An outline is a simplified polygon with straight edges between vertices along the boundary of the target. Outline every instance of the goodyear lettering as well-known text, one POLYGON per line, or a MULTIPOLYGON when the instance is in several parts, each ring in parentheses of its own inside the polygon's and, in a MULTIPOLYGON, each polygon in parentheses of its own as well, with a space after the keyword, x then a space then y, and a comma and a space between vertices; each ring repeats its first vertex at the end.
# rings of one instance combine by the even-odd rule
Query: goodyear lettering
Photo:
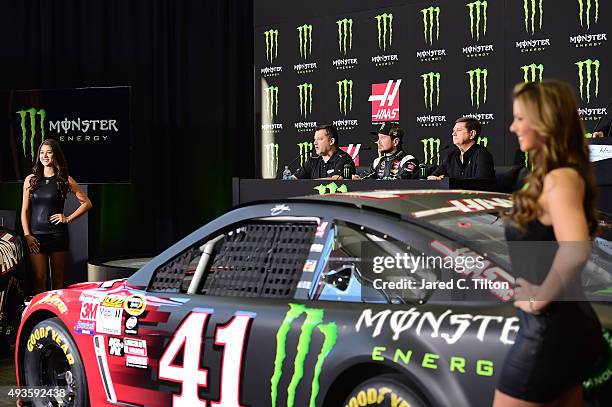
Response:
POLYGON ((57 308, 60 313, 63 314, 68 311, 67 310, 67 306, 66 305, 61 298, 60 294, 48 294, 48 295, 36 303, 39 304, 47 304, 52 305, 57 308))
POLYGON ((397 394, 387 387, 369 387, 359 392, 349 400, 345 407, 356 407, 377 406, 384 403, 385 399, 389 400, 391 407, 410 407, 410 404, 397 394))
POLYGON ((28 352, 32 352, 34 349, 34 347, 39 347, 39 340, 46 338, 50 338, 54 342, 61 348, 65 355, 69 364, 72 365, 74 364, 74 357, 69 351, 66 339, 52 328, 50 326, 46 327, 41 327, 32 332, 29 338, 27 343, 26 348, 28 352))

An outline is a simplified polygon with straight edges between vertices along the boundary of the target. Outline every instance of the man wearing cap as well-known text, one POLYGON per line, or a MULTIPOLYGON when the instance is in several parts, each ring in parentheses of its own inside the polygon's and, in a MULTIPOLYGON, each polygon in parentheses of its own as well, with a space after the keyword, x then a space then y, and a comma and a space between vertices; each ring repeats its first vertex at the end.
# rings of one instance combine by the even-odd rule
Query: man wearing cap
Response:
POLYGON ((402 148, 402 140, 404 133, 399 124, 389 123, 385 123, 376 130, 369 133, 378 136, 377 142, 381 155, 374 160, 368 174, 362 177, 357 176, 353 176, 354 180, 369 178, 376 179, 403 179, 418 178, 419 161, 413 156, 404 152, 402 148))
POLYGON ((317 156, 309 158, 296 172, 292 177, 293 180, 298 179, 331 179, 335 180, 342 179, 350 179, 355 172, 355 166, 351 156, 338 148, 339 139, 336 128, 332 125, 321 125, 316 128, 313 145, 317 156))

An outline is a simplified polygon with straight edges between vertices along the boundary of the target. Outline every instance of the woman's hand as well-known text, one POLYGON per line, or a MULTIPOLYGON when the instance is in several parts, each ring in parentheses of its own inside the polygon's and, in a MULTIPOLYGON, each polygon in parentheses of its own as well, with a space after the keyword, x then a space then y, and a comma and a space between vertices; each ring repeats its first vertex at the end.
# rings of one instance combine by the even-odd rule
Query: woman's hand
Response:
POLYGON ((536 315, 541 313, 548 305, 550 301, 534 300, 537 296, 540 286, 529 283, 528 281, 522 278, 518 278, 516 281, 516 285, 514 289, 515 299, 514 306, 524 311, 524 312, 536 315))
POLYGON ((55 214, 50 216, 50 219, 51 223, 56 224, 56 225, 62 223, 68 223, 68 218, 63 215, 64 214, 58 213, 60 214, 55 214))
POLYGON ((25 235, 25 239, 27 243, 29 249, 31 253, 39 253, 40 245, 38 241, 34 236, 30 235, 25 235))

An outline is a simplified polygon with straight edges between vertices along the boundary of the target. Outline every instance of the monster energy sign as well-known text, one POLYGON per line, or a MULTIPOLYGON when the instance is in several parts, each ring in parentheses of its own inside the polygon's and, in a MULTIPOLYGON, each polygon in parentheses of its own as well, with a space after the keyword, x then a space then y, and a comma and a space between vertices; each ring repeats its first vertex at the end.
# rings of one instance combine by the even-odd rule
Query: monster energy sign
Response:
POLYGON ((268 62, 272 62, 276 58, 278 57, 278 30, 271 29, 264 32, 266 45, 266 57, 268 62))
POLYGON ((477 42, 480 38, 481 24, 481 19, 482 21, 482 26, 483 36, 486 35, 487 27, 487 1, 482 1, 478 0, 473 2, 466 5, 469 9, 470 17, 470 31, 472 39, 476 37, 477 42), (482 13, 482 19, 481 18, 482 13))
POLYGON ((393 29, 393 14, 389 13, 385 13, 378 15, 374 18, 377 20, 378 40, 378 46, 384 50, 386 50, 387 42, 387 35, 388 33, 389 45, 390 46, 392 45, 393 29))
POLYGON ((313 85, 310 83, 304 83, 297 86, 299 90, 300 106, 300 112, 302 116, 306 116, 312 113, 312 91, 313 85))
POLYGON ((270 143, 264 145, 266 156, 266 166, 268 174, 272 174, 276 175, 278 168, 278 157, 279 145, 276 143, 270 143))
POLYGON ((313 148, 313 143, 311 142, 300 142, 302 143, 298 143, 300 159, 300 164, 302 167, 304 163, 312 156, 313 148))
POLYGON ((421 10, 422 15, 423 15, 424 35, 425 42, 432 46, 433 40, 433 31, 435 25, 436 33, 436 40, 440 39, 439 38, 439 34, 440 22, 439 24, 440 7, 433 7, 433 6, 421 10))
POLYGON ((531 64, 520 67, 523 71, 524 77, 524 82, 537 82, 535 81, 541 82, 543 78, 543 74, 544 66, 541 64, 531 64))
POLYGON ((586 21, 587 30, 590 29, 591 19, 591 9, 594 8, 594 22, 597 23, 599 15, 599 0, 578 0, 579 8, 580 23, 583 28, 585 19, 586 21), (592 3, 594 4, 592 8, 592 3))
POLYGON ((477 69, 466 71, 469 77, 471 102, 472 106, 476 105, 476 109, 480 107, 481 99, 483 104, 486 103, 487 97, 487 86, 488 70, 484 69, 476 68, 477 69), (480 93, 482 88, 482 94, 480 93))
POLYGON ((353 20, 345 18, 335 22, 338 26, 338 44, 340 52, 346 55, 348 50, 352 50, 352 32, 353 20))
POLYGON ((538 15, 539 29, 543 28, 542 27, 543 8, 542 4, 543 0, 523 0, 524 22, 526 32, 530 34, 530 28, 532 36, 535 32, 536 15, 538 15))
MULTIPOLYGON (((314 189, 318 191, 320 195, 323 195, 327 193, 331 194, 340 193, 344 193, 348 192, 348 189, 346 185, 341 185, 339 186, 334 182, 327 184, 321 184, 313 188, 314 189)), ((344 178, 349 178, 351 174, 347 173, 345 175, 344 173, 344 178)))
POLYGON ((338 92, 339 108, 340 112, 346 115, 348 111, 352 111, 353 87, 353 81, 345 79, 337 82, 338 92))
POLYGON ((36 161, 35 155, 36 145, 36 135, 37 115, 39 118, 39 126, 41 133, 41 142, 45 140, 45 125, 46 111, 43 109, 37 109, 32 107, 32 108, 25 110, 20 110, 16 112, 20 118, 20 126, 22 137, 22 149, 25 157, 27 157, 28 148, 30 152, 30 157, 32 161, 36 161))
MULTIPOLYGON (((279 385, 283 372, 283 363, 287 356, 287 339, 295 320, 305 314, 305 319, 301 326, 295 357, 293 361, 293 374, 287 389, 287 407, 294 407, 297 387, 304 376, 304 363, 310 352, 313 336, 315 332, 324 338, 313 369, 313 376, 310 385, 310 398, 307 406, 315 407, 319 389, 319 378, 325 360, 334 347, 337 341, 337 326, 334 322, 323 323, 324 309, 309 308, 302 304, 289 304, 289 308, 283 321, 276 334, 276 354, 274 362, 274 370, 271 380, 271 399, 272 407, 277 407, 279 385)), ((301 401, 298 405, 307 405, 301 401)))
POLYGON ((423 85, 424 99, 425 107, 430 110, 433 110, 434 92, 435 94, 436 107, 439 105, 440 95, 440 82, 441 74, 438 72, 431 72, 420 75, 423 80, 423 85))
POLYGON ((264 89, 266 96, 266 103, 268 111, 268 117, 272 120, 278 113, 278 86, 270 86, 264 89))
POLYGON ((305 24, 301 26, 297 27, 300 56, 305 59, 311 54, 312 48, 312 25, 305 24))
POLYGON ((590 102, 591 94, 591 84, 594 76, 594 96, 597 97, 599 92, 599 76, 600 60, 595 60, 587 59, 587 60, 575 62, 578 68, 580 96, 583 101, 585 92, 588 104, 590 102), (586 72, 586 84, 584 78, 586 72))
POLYGON ((428 165, 434 164, 434 157, 436 160, 436 165, 440 165, 440 138, 428 138, 426 139, 421 139, 421 143, 423 144, 424 159, 424 163, 428 165))

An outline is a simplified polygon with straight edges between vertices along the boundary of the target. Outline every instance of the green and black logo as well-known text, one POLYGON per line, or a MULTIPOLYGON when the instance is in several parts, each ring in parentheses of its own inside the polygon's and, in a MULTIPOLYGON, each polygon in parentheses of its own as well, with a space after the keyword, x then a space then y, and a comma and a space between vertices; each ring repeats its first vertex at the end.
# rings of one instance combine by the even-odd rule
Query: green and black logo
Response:
POLYGON ((590 29, 591 19, 591 9, 594 8, 594 22, 597 23, 599 15, 599 0, 578 0, 580 21, 581 27, 584 27, 584 21, 586 21, 587 30, 590 29))
POLYGON ((541 82, 543 78, 544 65, 540 64, 532 64, 528 65, 525 65, 520 68, 523 70, 524 82, 541 82))
POLYGON ((264 89, 266 97, 266 102, 268 113, 268 117, 271 121, 278 113, 278 86, 270 86, 264 89))
POLYGON ((353 20, 345 18, 340 20, 336 21, 338 28, 338 39, 339 51, 343 54, 347 55, 347 50, 352 50, 352 32, 353 20))
POLYGON ((523 4, 524 18, 525 29, 527 33, 532 35, 535 33, 536 19, 536 15, 538 18, 538 25, 540 30, 542 29, 543 7, 543 0, 523 0, 523 4))
POLYGON ((588 59, 583 61, 579 61, 575 63, 578 68, 580 95, 582 100, 584 100, 584 94, 586 94, 587 103, 590 103, 592 85, 591 87, 594 78, 594 96, 597 97, 599 92, 599 76, 600 60, 595 60, 588 59), (586 83, 584 79, 586 72, 586 83))
POLYGON ((435 164, 438 165, 440 164, 440 143, 441 143, 439 138, 427 138, 420 140, 423 145, 424 159, 424 163, 428 165, 433 165, 435 160, 435 164))
POLYGON ((481 145, 486 148, 488 145, 489 140, 488 137, 480 136, 477 139, 477 144, 481 145))
POLYGON ((487 10, 488 4, 486 0, 482 1, 478 0, 467 4, 466 7, 470 8, 469 9, 470 21, 470 31, 472 39, 476 38, 477 42, 479 40, 481 31, 482 31, 483 36, 486 35, 487 27, 487 10))
POLYGON ((312 83, 304 83, 297 86, 299 90, 300 106, 300 112, 302 116, 306 117, 307 115, 312 113, 312 90, 313 86, 312 83))
POLYGON ((392 45, 393 29, 393 13, 384 13, 374 17, 377 21, 378 41, 378 45, 380 49, 386 50, 387 42, 387 34, 388 36, 389 47, 392 45))
POLYGON ((305 141, 297 144, 299 148, 300 161, 300 165, 303 166, 306 161, 312 156, 314 148, 314 146, 312 142, 305 141))
POLYGON ((276 175, 278 171, 278 158, 279 144, 275 143, 264 144, 266 159, 267 173, 276 175))
MULTIPOLYGON (((318 191, 320 195, 329 194, 341 193, 345 193, 348 192, 347 186, 343 184, 339 186, 334 182, 327 184, 321 184, 313 188, 314 189, 318 191)), ((344 174, 344 178, 349 178, 351 174, 344 174)))
POLYGON ((283 365, 287 355, 287 339, 291 330, 293 323, 305 313, 305 318, 302 323, 297 344, 296 355, 293 361, 293 374, 287 389, 287 407, 294 407, 297 387, 304 376, 304 364, 310 353, 310 348, 313 341, 313 337, 316 329, 317 335, 322 335, 323 341, 320 350, 316 356, 310 390, 310 402, 299 402, 299 405, 317 406, 316 401, 319 391, 319 378, 325 360, 336 344, 338 333, 337 325, 333 322, 323 323, 324 315, 324 310, 306 307, 302 304, 289 304, 288 311, 276 335, 276 354, 274 362, 274 372, 271 378, 271 397, 272 407, 277 407, 278 389, 283 372, 283 365))
POLYGON ((346 115, 350 111, 352 111, 353 87, 353 80, 344 79, 344 80, 337 81, 338 92, 339 108, 340 112, 346 115))
POLYGON ((266 45, 266 56, 267 60, 271 63, 274 59, 278 57, 278 30, 274 29, 271 29, 264 32, 266 45))
POLYGON ((299 44, 300 56, 305 59, 311 55, 312 47, 312 31, 313 25, 306 24, 301 26, 297 27, 299 44))
POLYGON ((424 101, 426 109, 433 110, 434 104, 434 95, 435 97, 435 106, 439 106, 440 96, 440 82, 441 74, 438 72, 429 72, 421 75, 423 82, 424 101))
POLYGON ((33 107, 29 109, 20 110, 16 112, 20 118, 20 126, 22 138, 22 147, 25 158, 27 157, 28 149, 30 150, 30 157, 32 161, 36 161, 36 146, 37 122, 41 133, 40 143, 45 140, 45 127, 46 111, 43 109, 37 109, 33 107))
POLYGON ((485 68, 477 68, 472 70, 466 71, 469 77, 471 102, 472 106, 480 107, 480 103, 486 103, 487 97, 487 88, 488 70, 485 68))
POLYGON ((439 38, 439 33, 440 25, 439 21, 440 11, 440 7, 434 7, 432 6, 421 10, 422 15, 423 15, 424 35, 425 42, 431 46, 433 43, 433 32, 435 27, 436 34, 435 38, 438 40, 439 38))

